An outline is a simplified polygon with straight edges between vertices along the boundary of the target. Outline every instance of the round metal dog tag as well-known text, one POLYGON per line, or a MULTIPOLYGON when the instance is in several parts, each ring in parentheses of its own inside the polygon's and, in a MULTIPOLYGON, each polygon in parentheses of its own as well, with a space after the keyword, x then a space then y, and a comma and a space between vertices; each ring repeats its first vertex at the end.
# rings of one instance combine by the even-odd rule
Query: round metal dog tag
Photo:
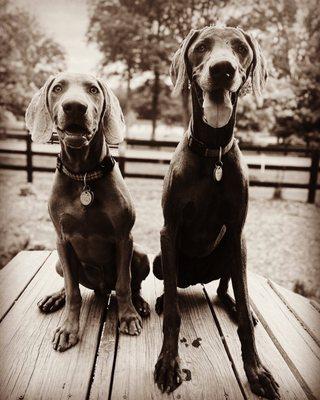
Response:
POLYGON ((94 195, 92 191, 88 189, 87 189, 83 191, 82 192, 80 196, 80 200, 81 204, 85 206, 89 206, 93 201, 94 197, 94 195))
POLYGON ((214 177, 215 181, 220 182, 222 180, 223 172, 222 167, 220 165, 216 165, 214 169, 214 177))

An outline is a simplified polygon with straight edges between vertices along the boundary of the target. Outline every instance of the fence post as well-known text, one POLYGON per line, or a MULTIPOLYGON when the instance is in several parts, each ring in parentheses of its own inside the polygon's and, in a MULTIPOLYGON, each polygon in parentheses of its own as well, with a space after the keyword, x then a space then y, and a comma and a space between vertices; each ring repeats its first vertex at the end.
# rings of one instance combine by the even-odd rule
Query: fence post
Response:
POLYGON ((31 136, 29 132, 27 132, 26 139, 26 160, 27 166, 26 164, 27 170, 27 181, 31 183, 33 182, 33 168, 32 149, 32 145, 31 136))
POLYGON ((308 203, 314 203, 315 201, 317 187, 318 171, 319 167, 320 151, 318 150, 313 150, 312 153, 311 159, 310 174, 308 192, 308 203))

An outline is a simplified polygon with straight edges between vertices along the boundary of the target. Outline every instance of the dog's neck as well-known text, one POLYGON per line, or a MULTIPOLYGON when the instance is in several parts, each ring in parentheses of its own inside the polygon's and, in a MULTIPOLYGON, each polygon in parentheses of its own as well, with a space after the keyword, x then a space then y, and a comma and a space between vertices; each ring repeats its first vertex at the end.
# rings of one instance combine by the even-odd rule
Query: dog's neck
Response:
POLYGON ((207 124, 203 121, 202 94, 200 89, 196 83, 192 83, 191 86, 192 102, 191 131, 193 136, 197 139, 205 144, 209 148, 215 149, 221 147, 225 147, 232 139, 234 135, 234 129, 236 118, 237 98, 236 94, 233 104, 233 110, 232 115, 227 125, 223 127, 219 128, 214 128, 207 124))
POLYGON ((61 148, 61 160, 63 164, 66 168, 74 173, 83 173, 94 170, 96 168, 100 161, 102 161, 109 152, 109 148, 106 144, 105 139, 102 132, 98 131, 94 136, 90 142, 89 145, 81 148, 73 148, 66 146, 62 140, 60 140, 61 148))

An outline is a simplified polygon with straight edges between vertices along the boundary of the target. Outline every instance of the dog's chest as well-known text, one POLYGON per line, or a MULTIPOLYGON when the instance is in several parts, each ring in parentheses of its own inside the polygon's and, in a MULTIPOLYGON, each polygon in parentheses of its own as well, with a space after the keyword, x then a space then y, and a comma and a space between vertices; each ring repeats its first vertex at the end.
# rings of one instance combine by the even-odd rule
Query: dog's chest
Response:
POLYGON ((108 203, 96 195, 92 204, 88 206, 81 205, 79 193, 73 193, 72 195, 61 200, 55 196, 50 202, 49 206, 51 217, 58 233, 65 240, 71 241, 76 238, 89 241, 93 238, 101 237, 105 241, 114 236, 118 226, 121 222, 121 211, 112 206, 108 207, 108 203))
POLYGON ((225 222, 224 213, 225 215, 223 204, 220 199, 213 201, 202 201, 196 199, 190 201, 185 207, 183 211, 183 215, 180 228, 180 238, 182 247, 191 255, 195 256, 199 254, 203 255, 211 253, 221 240, 225 232, 225 222))
POLYGON ((102 236, 106 238, 113 235, 115 228, 108 213, 104 210, 94 208, 91 206, 92 208, 81 206, 71 207, 67 207, 60 213, 58 222, 61 229, 61 231, 67 240, 76 237, 81 237, 85 239, 95 236, 102 236))

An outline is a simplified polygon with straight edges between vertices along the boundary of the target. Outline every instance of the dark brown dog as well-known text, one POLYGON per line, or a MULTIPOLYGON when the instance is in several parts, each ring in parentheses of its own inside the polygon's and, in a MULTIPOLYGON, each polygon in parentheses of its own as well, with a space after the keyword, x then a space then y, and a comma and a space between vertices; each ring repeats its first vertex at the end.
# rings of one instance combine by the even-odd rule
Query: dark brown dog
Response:
POLYGON ((66 316, 60 327, 56 330, 53 340, 54 349, 64 351, 77 343, 78 337, 81 300, 79 283, 102 294, 116 290, 120 331, 133 335, 139 334, 142 326, 141 317, 149 315, 149 306, 140 295, 141 282, 149 274, 149 264, 147 256, 133 244, 131 232, 135 219, 134 209, 131 198, 118 167, 110 155, 107 143, 111 144, 120 143, 125 125, 119 102, 109 87, 103 82, 89 75, 63 73, 49 80, 33 98, 26 113, 26 123, 34 141, 47 142, 50 138, 53 131, 57 132, 62 147, 49 204, 49 212, 57 234, 57 248, 59 259, 56 268, 57 272, 64 277, 65 284, 63 289, 44 298, 38 304, 40 310, 47 313, 57 310, 66 303, 66 316))
MULTIPOLYGON (((235 304, 227 293, 228 283, 231 278, 235 295, 238 324, 238 332, 241 343, 244 366, 252 391, 257 394, 269 398, 279 398, 278 385, 270 373, 260 361, 255 345, 253 323, 249 305, 246 272, 246 248, 243 228, 247 214, 248 198, 248 175, 239 148, 233 134, 238 96, 251 84, 255 95, 260 96, 266 77, 265 64, 258 43, 248 34, 239 29, 208 27, 191 31, 174 56, 171 72, 176 94, 191 84, 193 112, 189 128, 176 150, 165 179, 162 203, 164 216, 164 226, 161 232, 161 255, 154 260, 154 273, 160 279, 164 279, 164 337, 162 349, 155 368, 155 380, 162 391, 173 391, 181 382, 178 349, 178 340, 180 325, 180 316, 177 298, 177 288, 220 279, 218 294, 224 304, 232 310, 235 304)), ((157 309, 161 311, 161 297, 157 302, 157 309)))

